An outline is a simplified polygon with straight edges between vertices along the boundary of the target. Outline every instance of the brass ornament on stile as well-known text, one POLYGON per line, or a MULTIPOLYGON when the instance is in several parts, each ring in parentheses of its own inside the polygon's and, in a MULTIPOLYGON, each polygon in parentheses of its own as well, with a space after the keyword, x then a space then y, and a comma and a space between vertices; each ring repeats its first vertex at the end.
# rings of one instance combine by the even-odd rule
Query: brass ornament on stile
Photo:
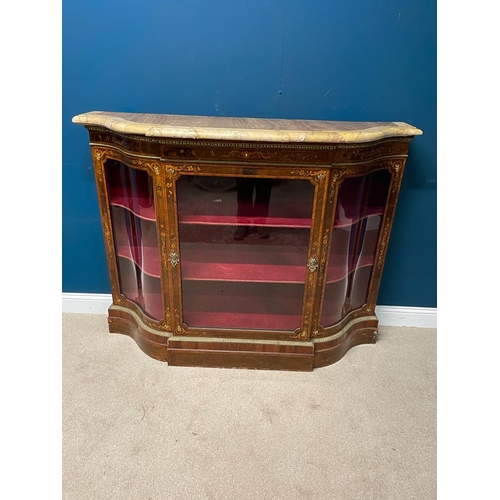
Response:
POLYGON ((318 267, 318 262, 316 258, 314 257, 312 257, 308 260, 307 265, 307 266, 310 272, 315 272, 318 267))
POLYGON ((179 261, 179 256, 177 252, 170 252, 168 259, 168 260, 172 266, 173 267, 175 268, 178 265, 179 261))

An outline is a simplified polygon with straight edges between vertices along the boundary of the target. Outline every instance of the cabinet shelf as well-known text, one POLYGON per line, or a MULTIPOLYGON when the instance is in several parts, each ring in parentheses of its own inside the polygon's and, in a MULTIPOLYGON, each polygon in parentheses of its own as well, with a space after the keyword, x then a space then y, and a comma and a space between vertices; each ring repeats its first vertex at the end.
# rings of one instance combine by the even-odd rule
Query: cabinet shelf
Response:
MULTIPOLYGON (((243 329, 240 325, 245 325, 247 330, 264 330, 293 331, 300 326, 302 305, 300 300, 290 300, 291 307, 284 306, 284 310, 294 309, 294 314, 288 313, 282 314, 276 313, 276 306, 273 302, 274 312, 270 312, 271 306, 268 313, 261 310, 257 312, 244 312, 247 307, 239 305, 238 310, 199 310, 185 306, 183 312, 185 323, 192 328, 202 328, 206 329, 206 325, 212 325, 212 328, 231 329, 243 329)), ((325 310, 330 312, 323 317, 331 324, 336 324, 342 317, 342 309, 344 304, 339 301, 331 301, 329 300, 324 303, 325 310)), ((210 297, 204 297, 203 305, 210 302, 210 297)), ((254 300, 247 297, 247 305, 249 300, 254 300)))
MULTIPOLYGON (((264 218, 241 217, 228 215, 179 215, 179 223, 189 225, 242 226, 261 226, 272 227, 293 228, 310 229, 311 225, 311 218, 268 217, 264 218)), ((343 212, 334 219, 334 227, 338 228, 353 225, 361 220, 369 217, 382 215, 384 211, 384 207, 375 206, 364 207, 362 213, 359 213, 359 208, 354 205, 344 207, 343 212)))
POLYGON ((124 258, 135 264, 141 271, 150 276, 156 278, 160 278, 161 274, 161 268, 159 252, 157 247, 156 247, 122 245, 117 247, 116 253, 118 257, 124 258))
POLYGON ((191 327, 200 327, 203 325, 217 325, 216 328, 227 329, 242 329, 240 325, 246 325, 246 329, 253 330, 293 331, 300 326, 301 317, 299 309, 296 315, 284 315, 270 314, 266 315, 258 313, 226 312, 202 312, 192 311, 184 309, 184 316, 186 320, 186 324, 191 327))
POLYGON ((151 202, 151 198, 127 195, 124 191, 118 191, 110 194, 110 205, 126 209, 139 218, 150 221, 156 221, 156 216, 154 204, 151 202))
POLYGON ((337 214, 334 220, 334 228, 348 227, 354 225, 364 219, 376 216, 381 216, 384 212, 384 207, 376 206, 366 206, 362 208, 361 214, 359 207, 355 205, 347 205, 341 214, 337 214))
MULTIPOLYGON (((181 250, 182 279, 190 281, 217 281, 259 283, 277 283, 304 284, 306 277, 306 261, 305 252, 290 252, 281 254, 282 260, 281 264, 271 262, 265 247, 251 247, 238 252, 236 256, 241 261, 229 260, 216 260, 215 253, 222 254, 218 257, 225 257, 223 252, 188 249, 181 250)), ((140 247, 122 245, 117 247, 117 256, 133 261, 144 273, 156 278, 160 278, 161 272, 161 263, 158 248, 144 246, 140 247)), ((330 258, 327 274, 326 282, 330 283, 340 281, 357 269, 373 265, 374 255, 359 256, 355 266, 349 266, 348 262, 353 258, 345 255, 335 255, 330 258)))
POLYGON ((345 261, 349 259, 345 255, 340 255, 335 259, 331 258, 328 267, 326 282, 326 284, 335 283, 341 281, 357 270, 372 266, 374 262, 374 255, 363 255, 359 256, 356 265, 350 265, 345 261))
POLYGON ((190 260, 183 260, 183 268, 182 279, 196 281, 215 281, 236 282, 259 283, 274 283, 305 284, 306 269, 305 265, 301 266, 295 266, 285 265, 281 266, 273 265, 267 265, 224 263, 211 263, 213 264, 201 263, 190 260))
POLYGON ((151 318, 159 320, 163 317, 163 306, 162 295, 159 293, 152 293, 144 292, 140 293, 123 291, 124 297, 140 306, 151 318))
MULTIPOLYGON (((179 214, 179 223, 186 225, 240 226, 259 226, 308 229, 311 227, 311 218, 283 217, 267 217, 263 218, 253 217, 245 217, 229 215, 183 214, 179 214)), ((126 209, 141 219, 152 221, 156 221, 156 214, 154 205, 149 197, 143 196, 132 196, 124 190, 116 189, 110 195, 110 205, 126 209)), ((338 228, 353 225, 365 218, 382 215, 384 211, 384 206, 364 206, 361 214, 358 205, 345 205, 342 211, 335 217, 334 226, 338 228)))
POLYGON ((311 225, 311 218, 295 218, 275 217, 257 218, 251 217, 212 215, 180 215, 179 220, 179 224, 204 225, 229 226, 259 226, 274 227, 305 228, 309 229, 311 225))
POLYGON ((235 328, 241 329, 293 331, 300 326, 302 305, 302 290, 298 287, 290 287, 285 284, 271 284, 219 282, 183 282, 183 314, 185 322, 191 327, 235 328))
MULTIPOLYGON (((240 295, 231 296, 231 300, 221 302, 215 293, 211 295, 205 289, 205 293, 195 293, 191 296, 192 300, 188 305, 184 305, 183 313, 186 324, 193 328, 203 328, 210 324, 214 328, 230 329, 234 328, 242 330, 241 325, 245 325, 246 329, 292 331, 300 326, 302 302, 300 295, 292 296, 273 297, 266 293, 256 296, 250 291, 245 294, 240 291, 240 295)), ((323 305, 322 325, 333 325, 339 322, 345 313, 361 306, 363 301, 357 301, 354 294, 347 302, 337 296, 325 298, 323 305)), ((225 290, 228 294, 229 297, 231 290, 225 290)))

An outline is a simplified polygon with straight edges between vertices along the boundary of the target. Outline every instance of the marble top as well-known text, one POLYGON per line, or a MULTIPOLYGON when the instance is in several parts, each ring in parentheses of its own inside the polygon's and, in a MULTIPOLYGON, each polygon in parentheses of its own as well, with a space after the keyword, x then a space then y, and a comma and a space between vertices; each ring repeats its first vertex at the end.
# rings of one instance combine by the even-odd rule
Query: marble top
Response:
POLYGON ((116 132, 154 137, 194 139, 231 140, 269 142, 354 143, 368 142, 388 137, 421 135, 422 131, 406 123, 400 122, 358 122, 315 120, 296 120, 210 116, 126 113, 97 111, 76 115, 72 121, 79 124, 100 126, 116 132))

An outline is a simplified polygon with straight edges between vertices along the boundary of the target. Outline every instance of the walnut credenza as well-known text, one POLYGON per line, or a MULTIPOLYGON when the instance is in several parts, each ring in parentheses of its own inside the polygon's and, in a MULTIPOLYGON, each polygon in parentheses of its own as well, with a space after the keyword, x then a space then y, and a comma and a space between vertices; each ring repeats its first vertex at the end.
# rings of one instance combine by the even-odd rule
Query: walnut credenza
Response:
POLYGON ((98 112, 90 112, 72 118, 89 130, 113 301, 108 313, 109 331, 130 335, 145 353, 172 365, 307 370, 337 362, 353 345, 376 342, 378 322, 375 307, 395 210, 410 143, 422 131, 405 123, 308 121, 98 112))

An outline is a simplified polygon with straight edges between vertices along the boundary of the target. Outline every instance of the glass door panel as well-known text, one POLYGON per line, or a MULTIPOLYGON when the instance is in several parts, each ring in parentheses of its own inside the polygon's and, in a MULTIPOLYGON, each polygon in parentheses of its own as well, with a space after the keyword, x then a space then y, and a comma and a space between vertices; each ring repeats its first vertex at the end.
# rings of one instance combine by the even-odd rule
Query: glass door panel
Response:
POLYGON ((153 181, 146 171, 130 168, 115 160, 107 160, 105 164, 105 173, 110 210, 113 235, 115 247, 121 294, 138 305, 153 319, 161 320, 164 315, 160 276, 161 276, 160 255, 157 239, 156 222, 156 214, 153 191, 153 181))
POLYGON ((183 176, 177 181, 177 189, 183 310, 183 320, 189 327, 256 330, 272 330, 292 332, 301 326, 301 318, 314 193, 314 187, 309 180, 281 180, 243 177, 231 178, 212 176, 197 177, 183 176))
POLYGON ((367 301, 370 280, 373 268, 382 219, 390 186, 391 176, 388 170, 379 170, 361 177, 347 178, 340 184, 329 257, 321 323, 325 327, 338 323, 350 311, 361 308, 367 301))

